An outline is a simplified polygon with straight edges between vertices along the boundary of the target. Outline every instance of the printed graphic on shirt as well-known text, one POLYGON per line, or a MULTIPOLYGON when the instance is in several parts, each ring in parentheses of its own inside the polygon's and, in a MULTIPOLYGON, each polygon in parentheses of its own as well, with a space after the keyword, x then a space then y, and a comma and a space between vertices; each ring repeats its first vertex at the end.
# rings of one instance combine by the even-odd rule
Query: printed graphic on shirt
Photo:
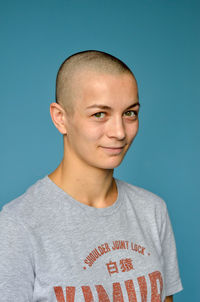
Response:
MULTIPOLYGON (((109 243, 104 243, 93 249, 89 254, 84 261, 90 268, 98 258, 107 253, 118 250, 122 250, 122 249, 126 250, 130 250, 134 252, 138 253, 144 256, 148 255, 149 257, 150 255, 150 253, 146 250, 147 249, 139 244, 138 244, 131 241, 119 240, 117 240, 112 242, 112 245, 107 244, 109 243)), ((83 269, 85 269, 88 267, 84 266, 83 265, 83 269)))
MULTIPOLYGON (((148 290, 148 284, 150 284, 151 298, 151 302, 161 302, 162 300, 163 281, 162 274, 157 270, 141 276, 123 281, 123 285, 119 282, 113 282, 113 279, 111 280, 112 294, 108 293, 102 284, 94 284, 94 287, 84 283, 81 287, 82 294, 85 302, 95 302, 94 296, 97 294, 99 302, 125 302, 125 296, 129 298, 128 302, 147 302, 148 290), (139 288, 140 296, 140 301, 137 300, 138 295, 135 288, 139 288), (125 294, 123 288, 127 289, 125 294), (93 293, 95 287, 96 293, 93 293)), ((128 257, 123 257, 117 261, 112 259, 117 251, 122 250, 127 250, 138 254, 142 257, 150 257, 151 254, 146 247, 134 242, 125 240, 116 240, 111 243, 106 242, 96 247, 88 254, 84 260, 83 270, 89 270, 99 258, 102 258, 105 254, 110 253, 111 257, 110 261, 105 261, 103 268, 107 274, 111 277, 117 274, 123 274, 131 271, 135 271, 133 260, 130 256, 130 252, 128 257)), ((76 302, 76 286, 67 286, 67 283, 65 289, 61 286, 54 286, 54 291, 57 301, 58 302, 76 302)))

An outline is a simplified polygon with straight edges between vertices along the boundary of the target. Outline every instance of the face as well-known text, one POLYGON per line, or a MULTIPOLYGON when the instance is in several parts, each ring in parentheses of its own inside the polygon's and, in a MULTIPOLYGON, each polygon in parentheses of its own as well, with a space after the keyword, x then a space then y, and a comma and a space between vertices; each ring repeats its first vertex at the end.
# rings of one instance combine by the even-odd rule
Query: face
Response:
POLYGON ((137 85, 135 79, 129 74, 123 74, 117 75, 88 72, 83 74, 85 75, 80 74, 77 80, 79 93, 74 104, 74 115, 67 119, 66 126, 67 130, 67 134, 64 138, 65 151, 69 159, 75 159, 76 163, 95 168, 102 169, 112 169, 119 166, 137 133, 139 124, 138 116, 139 110, 137 85))

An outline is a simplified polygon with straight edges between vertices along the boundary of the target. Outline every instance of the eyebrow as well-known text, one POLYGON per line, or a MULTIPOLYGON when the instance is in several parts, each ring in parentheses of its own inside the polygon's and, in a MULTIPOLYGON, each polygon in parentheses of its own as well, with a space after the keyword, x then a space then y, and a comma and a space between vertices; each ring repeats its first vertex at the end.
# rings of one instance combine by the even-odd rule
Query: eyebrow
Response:
MULTIPOLYGON (((98 104, 94 104, 85 108, 87 109, 98 108, 106 110, 112 110, 112 108, 106 105, 98 104)), ((138 106, 140 107, 141 106, 139 102, 135 103, 131 105, 127 108, 125 109, 128 109, 138 106)))

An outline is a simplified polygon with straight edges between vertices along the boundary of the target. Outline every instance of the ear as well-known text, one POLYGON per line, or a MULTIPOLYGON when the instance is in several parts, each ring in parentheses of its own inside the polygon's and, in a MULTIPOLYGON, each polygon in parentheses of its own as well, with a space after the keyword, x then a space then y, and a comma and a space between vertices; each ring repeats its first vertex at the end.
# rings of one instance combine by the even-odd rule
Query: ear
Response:
POLYGON ((66 113, 62 106, 57 103, 54 102, 50 104, 50 112, 51 118, 55 126, 62 135, 67 134, 66 123, 66 113))

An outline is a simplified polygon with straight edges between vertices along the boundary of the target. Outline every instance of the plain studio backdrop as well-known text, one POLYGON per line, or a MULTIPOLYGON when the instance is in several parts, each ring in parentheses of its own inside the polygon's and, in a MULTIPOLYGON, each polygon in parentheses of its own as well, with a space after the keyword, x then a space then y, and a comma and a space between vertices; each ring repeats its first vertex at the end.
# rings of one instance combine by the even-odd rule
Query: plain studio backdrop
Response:
POLYGON ((156 0, 129 1, 107 0, 59 0, 11 1, 7 0, 0 3, 0 30, 1 34, 0 79, 1 86, 0 93, 0 133, 1 137, 0 162, 0 207, 20 195, 37 180, 55 169, 62 159, 63 149, 62 136, 54 126, 50 118, 49 105, 54 101, 56 73, 63 60, 74 52, 90 49, 106 51, 122 59, 134 72, 138 81, 141 108, 139 118, 139 132, 121 166, 115 170, 115 177, 149 190, 162 197, 166 202, 172 223, 176 240, 180 272, 184 290, 175 295, 174 302, 200 302, 199 287, 199 280, 200 263, 199 259, 200 201, 199 193, 200 181, 199 173, 200 139, 200 93, 199 89, 200 51, 200 2, 192 0, 156 0))

